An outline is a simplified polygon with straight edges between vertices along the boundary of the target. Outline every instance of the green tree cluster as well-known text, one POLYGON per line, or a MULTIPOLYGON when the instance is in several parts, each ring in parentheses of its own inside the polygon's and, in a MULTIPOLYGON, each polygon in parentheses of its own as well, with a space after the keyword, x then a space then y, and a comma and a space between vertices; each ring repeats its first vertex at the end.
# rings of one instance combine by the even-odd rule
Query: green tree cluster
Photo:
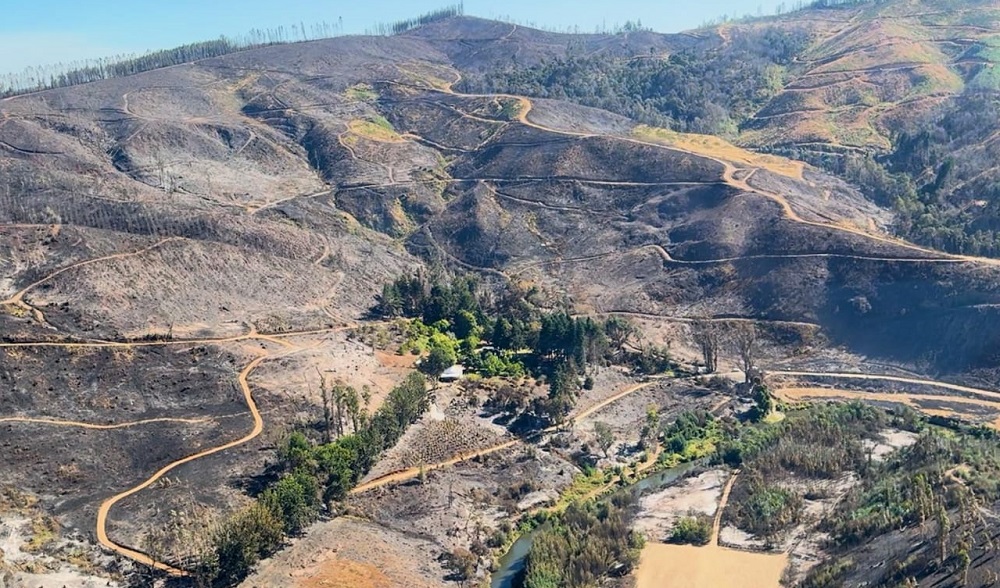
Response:
POLYGON ((675 524, 670 535, 670 542, 678 544, 707 545, 711 539, 713 523, 711 517, 703 514, 697 515, 681 517, 675 524))
POLYGON ((422 272, 404 275, 385 285, 372 310, 373 314, 383 318, 403 317, 420 318, 427 326, 444 319, 453 325, 466 325, 470 320, 473 327, 481 323, 484 316, 482 303, 478 292, 479 286, 477 279, 473 276, 456 277, 450 284, 437 280, 428 280, 422 272))
POLYGON ((637 564, 643 541, 641 535, 630 529, 627 517, 627 498, 623 498, 599 503, 588 502, 571 504, 566 511, 537 533, 527 558, 524 588, 580 588, 594 586, 612 571, 626 573, 637 564))
POLYGON ((802 496, 792 490, 765 479, 757 469, 743 470, 730 497, 730 502, 725 512, 727 520, 739 528, 769 541, 774 541, 784 532, 800 522, 804 504, 802 496))
MULTIPOLYGON (((671 453, 684 455, 692 442, 704 441, 715 437, 717 433, 717 427, 714 417, 706 411, 684 411, 671 423, 664 424, 660 433, 665 449, 671 453)), ((647 422, 651 418, 647 415, 647 422)))
POLYGON ((761 27, 753 29, 733 30, 731 42, 715 50, 681 51, 664 58, 654 56, 648 59, 623 60, 612 55, 585 55, 572 49, 569 55, 526 67, 513 63, 507 67, 492 69, 479 76, 469 76, 463 83, 463 90, 480 93, 507 93, 570 101, 615 112, 645 123, 681 131, 728 136, 735 136, 740 126, 782 89, 785 68, 808 44, 807 32, 775 27, 761 27))
POLYGON ((627 318, 615 316, 601 322, 588 317, 575 317, 564 311, 540 312, 529 303, 534 292, 509 284, 494 295, 484 295, 474 277, 458 277, 447 283, 418 273, 401 276, 385 286, 371 313, 384 318, 403 317, 412 319, 406 328, 407 339, 402 349, 430 353, 421 361, 421 371, 435 376, 456 362, 484 376, 517 378, 527 375, 547 378, 549 395, 531 404, 530 408, 535 415, 548 422, 561 422, 573 407, 589 366, 617 361, 630 365, 640 373, 661 373, 674 365, 667 351, 653 346, 637 347, 638 330, 627 318), (482 337, 489 346, 481 349, 482 337))
POLYGON ((391 391, 382 407, 358 429, 331 442, 314 444, 301 432, 292 433, 278 452, 279 466, 284 473, 258 496, 254 503, 226 519, 212 532, 210 553, 205 554, 197 572, 199 581, 219 586, 233 585, 243 579, 258 560, 271 554, 280 546, 285 536, 297 534, 316 519, 322 501, 332 502, 344 498, 349 490, 369 471, 381 453, 395 444, 410 424, 415 423, 427 409, 429 401, 425 379, 415 372, 391 391))
POLYGON ((864 153, 829 155, 789 149, 784 154, 824 168, 858 186, 866 196, 897 213, 896 232, 909 240, 938 249, 960 254, 1000 256, 1000 169, 990 145, 1000 114, 1000 99, 994 91, 965 93, 945 103, 928 118, 918 121, 894 138, 892 150, 883 154, 864 153))
POLYGON ((912 426, 908 413, 896 417, 861 402, 813 404, 805 409, 791 412, 785 420, 774 424, 758 423, 727 429, 716 451, 717 459, 744 468, 733 488, 725 515, 727 520, 739 528, 772 541, 799 522, 803 505, 803 492, 774 482, 793 476, 803 479, 828 480, 838 479, 849 471, 863 478, 871 469, 871 461, 866 450, 885 428, 892 426, 912 426))

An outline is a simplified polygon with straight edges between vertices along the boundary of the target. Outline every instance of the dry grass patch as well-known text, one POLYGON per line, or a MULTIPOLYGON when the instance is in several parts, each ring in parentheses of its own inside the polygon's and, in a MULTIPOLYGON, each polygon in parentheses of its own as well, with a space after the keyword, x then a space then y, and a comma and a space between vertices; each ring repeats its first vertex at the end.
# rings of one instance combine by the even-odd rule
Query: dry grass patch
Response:
POLYGON ((803 163, 776 156, 755 153, 736 146, 722 139, 713 136, 681 133, 645 125, 640 125, 633 129, 633 135, 641 139, 664 144, 700 155, 717 158, 735 163, 761 168, 794 179, 802 179, 804 168, 803 163))
POLYGON ((424 84, 438 90, 447 91, 450 89, 453 82, 447 80, 450 78, 454 79, 458 76, 452 69, 446 66, 437 66, 433 64, 425 63, 415 62, 402 65, 397 65, 396 68, 412 82, 418 84, 424 84))
POLYGON ((16 318, 23 318, 29 315, 30 312, 28 308, 22 305, 13 303, 2 303, 0 306, 0 311, 10 315, 16 318))
POLYGON ((249 88, 258 82, 261 76, 261 72, 253 72, 235 81, 227 87, 230 92, 238 92, 249 88))
POLYGON ((23 492, 12 486, 4 486, 0 488, 0 514, 9 512, 22 513, 26 513, 38 503, 38 499, 33 495, 23 492))
POLYGON ((949 59, 938 49, 932 45, 909 40, 900 39, 886 44, 869 47, 848 53, 838 59, 814 69, 811 73, 815 74, 822 73, 849 72, 896 65, 919 64, 938 64, 947 63, 949 59))
POLYGON ((46 515, 37 515, 32 518, 31 523, 31 538, 23 545, 23 550, 28 553, 37 553, 53 542, 58 538, 59 528, 58 524, 55 519, 46 515))
POLYGON ((356 119, 351 121, 348 125, 351 133, 360 137, 375 141, 393 143, 401 143, 405 141, 395 130, 389 122, 384 118, 380 116, 376 116, 369 120, 356 119))

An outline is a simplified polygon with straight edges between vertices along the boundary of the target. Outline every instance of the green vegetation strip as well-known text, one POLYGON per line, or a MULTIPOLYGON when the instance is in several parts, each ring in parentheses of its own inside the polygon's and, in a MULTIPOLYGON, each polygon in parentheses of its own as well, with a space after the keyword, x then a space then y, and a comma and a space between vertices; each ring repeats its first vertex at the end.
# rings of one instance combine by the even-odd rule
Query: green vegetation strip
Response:
POLYGON ((419 374, 413 374, 391 391, 382 407, 369 418, 359 415, 353 432, 328 443, 313 444, 303 433, 293 433, 280 450, 278 467, 279 477, 262 492, 251 505, 230 516, 211 530, 204 549, 194 567, 193 574, 199 585, 228 586, 234 585, 247 576, 257 561, 274 553, 280 546, 286 536, 298 534, 317 518, 322 504, 338 501, 369 471, 383 451, 393 446, 411 424, 417 421, 429 407, 429 399, 425 379, 419 374))

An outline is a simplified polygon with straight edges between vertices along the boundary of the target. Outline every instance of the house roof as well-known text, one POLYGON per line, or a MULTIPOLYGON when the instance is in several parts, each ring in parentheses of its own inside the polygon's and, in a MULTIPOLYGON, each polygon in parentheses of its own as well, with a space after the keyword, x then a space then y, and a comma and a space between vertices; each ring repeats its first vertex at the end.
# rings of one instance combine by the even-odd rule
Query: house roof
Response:
POLYGON ((448 368, 442 373, 440 377, 445 378, 458 378, 463 376, 464 372, 464 367, 456 364, 448 368))

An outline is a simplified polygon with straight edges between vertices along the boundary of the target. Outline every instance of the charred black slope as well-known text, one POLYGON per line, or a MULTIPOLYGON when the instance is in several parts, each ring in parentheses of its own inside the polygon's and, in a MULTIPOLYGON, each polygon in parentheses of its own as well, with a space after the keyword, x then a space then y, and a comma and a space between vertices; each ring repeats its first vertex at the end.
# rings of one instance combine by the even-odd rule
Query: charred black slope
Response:
MULTIPOLYGON (((733 317, 818 324, 835 343, 858 352, 952 373, 994 367, 1000 298, 996 265, 982 260, 951 257, 885 237, 890 216, 846 185, 811 168, 753 155, 720 141, 657 133, 611 113, 550 101, 498 95, 462 95, 451 88, 471 71, 508 59, 535 61, 560 53, 572 42, 625 57, 719 42, 686 36, 572 37, 472 19, 456 19, 394 38, 346 38, 255 50, 129 77, 0 101, 0 281, 6 301, 0 323, 7 341, 163 336, 173 331, 227 337, 259 324, 261 331, 318 328, 361 316, 385 280, 419 265, 482 273, 492 279, 532 281, 586 312, 622 311, 684 317, 733 317)), ((142 397, 133 374, 153 368, 179 385, 204 388, 205 410, 220 418, 233 400, 235 366, 224 352, 207 352, 205 381, 187 380, 190 357, 140 354, 110 363, 125 378, 119 400, 142 397)), ((71 361, 85 371, 98 369, 96 359, 74 359, 74 350, 3 360, 32 364, 7 377, 16 393, 0 395, 0 410, 43 414, 36 386, 76 390, 103 385, 97 378, 68 383, 54 365, 71 361)), ((182 444, 156 438, 128 443, 159 444, 158 464, 185 455, 182 444)), ((110 456, 124 478, 143 479, 134 454, 110 456)), ((40 488, 56 479, 53 474, 3 470, 40 488)), ((233 432, 225 429, 183 433, 205 444, 233 432)), ((174 419, 166 404, 184 405, 165 396, 150 410, 174 419)), ((19 463, 26 469, 33 463, 27 436, 12 441, 31 458, 19 463)), ((88 504, 63 503, 74 521, 88 504)), ((93 483, 88 492, 104 494, 107 488, 93 483)), ((97 471, 95 463, 82 463, 83 473, 97 471)))
MULTIPOLYGON (((663 146, 633 134, 629 120, 556 102, 455 94, 450 89, 466 69, 483 68, 506 58, 540 61, 574 42, 625 56, 709 43, 694 37, 636 34, 625 37, 556 35, 477 19, 457 18, 391 38, 348 38, 261 49, 135 76, 3 101, 4 182, 2 214, 12 223, 62 223, 155 238, 180 237, 189 242, 216 242, 275 260, 316 260, 330 247, 340 251, 337 269, 358 285, 354 313, 379 281, 359 255, 399 257, 383 235, 406 238, 412 253, 455 266, 539 277, 571 295, 584 308, 662 313, 733 314, 821 324, 835 339, 865 352, 957 370, 988 365, 992 340, 968 336, 972 328, 993 324, 996 302, 992 266, 949 258, 867 234, 888 218, 850 189, 808 168, 801 179, 684 146, 683 141, 663 146), (358 232, 350 227, 355 220, 373 230, 358 232)), ((225 305, 239 306, 249 292, 235 291, 225 305)), ((55 279, 53 300, 67 301, 55 279)), ((74 299, 85 315, 88 300, 74 299)))

